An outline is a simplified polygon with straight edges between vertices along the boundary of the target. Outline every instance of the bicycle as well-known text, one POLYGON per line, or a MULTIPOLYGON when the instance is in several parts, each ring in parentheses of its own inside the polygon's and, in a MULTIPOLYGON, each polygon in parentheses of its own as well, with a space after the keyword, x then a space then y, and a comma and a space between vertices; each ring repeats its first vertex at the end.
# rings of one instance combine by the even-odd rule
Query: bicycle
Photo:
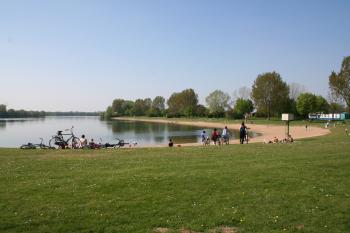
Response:
POLYGON ((21 145, 20 148, 21 149, 37 149, 39 147, 41 149, 55 149, 52 147, 48 146, 44 144, 43 143, 43 138, 40 138, 41 142, 38 144, 29 143, 21 145))
POLYGON ((64 131, 70 131, 70 133, 62 133, 63 131, 57 131, 57 134, 53 136, 52 137, 49 142, 49 146, 57 149, 59 148, 63 149, 71 147, 71 148, 75 149, 80 148, 80 142, 79 138, 74 135, 73 130, 74 126, 73 126, 69 129, 65 129, 64 131), (65 141, 64 136, 69 136, 68 139, 66 139, 65 141))
POLYGON ((123 139, 115 138, 117 141, 118 142, 114 144, 106 143, 104 144, 100 143, 103 149, 104 148, 118 148, 126 146, 124 145, 129 145, 130 143, 124 141, 123 139))

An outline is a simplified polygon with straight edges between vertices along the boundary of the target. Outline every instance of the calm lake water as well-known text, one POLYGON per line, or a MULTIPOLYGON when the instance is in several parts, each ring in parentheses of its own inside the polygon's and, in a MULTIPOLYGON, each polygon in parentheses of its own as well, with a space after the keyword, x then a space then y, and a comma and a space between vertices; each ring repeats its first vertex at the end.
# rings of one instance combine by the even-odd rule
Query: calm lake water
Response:
MULTIPOLYGON (((115 138, 123 139, 127 142, 137 142, 139 146, 152 145, 163 145, 168 143, 168 139, 171 138, 177 143, 191 143, 200 141, 200 133, 203 129, 210 133, 212 129, 204 129, 199 127, 170 124, 153 123, 145 122, 115 120, 111 121, 102 121, 97 117, 45 117, 47 118, 13 119, 0 119, 0 147, 17 147, 28 142, 36 143, 40 142, 39 137, 43 138, 46 145, 50 138, 59 130, 67 129, 74 126, 74 131, 75 136, 80 137, 84 133, 89 141, 92 137, 98 143, 101 137, 103 143, 108 142, 113 143, 115 138)), ((237 138, 237 132, 230 132, 234 134, 230 138, 237 138)))

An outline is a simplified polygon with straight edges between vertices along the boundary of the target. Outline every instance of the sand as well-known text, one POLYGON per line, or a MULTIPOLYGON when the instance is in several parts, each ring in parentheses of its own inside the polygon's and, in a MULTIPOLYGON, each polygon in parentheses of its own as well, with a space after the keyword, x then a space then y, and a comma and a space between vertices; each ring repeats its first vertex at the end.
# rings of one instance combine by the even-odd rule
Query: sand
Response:
MULTIPOLYGON (((178 120, 168 119, 147 119, 143 118, 123 117, 118 118, 113 118, 115 119, 133 121, 138 121, 160 123, 187 125, 209 128, 217 128, 221 131, 226 125, 229 130, 239 130, 241 124, 228 124, 215 122, 195 121, 178 120)), ((285 138, 286 132, 286 126, 272 125, 251 124, 247 123, 246 125, 249 129, 250 132, 255 132, 260 135, 249 139, 249 143, 261 143, 265 141, 273 140, 274 137, 276 137, 280 140, 285 138)), ((290 133, 294 139, 308 138, 311 137, 322 136, 330 133, 329 129, 317 127, 310 126, 308 125, 307 129, 303 126, 290 126, 290 133)), ((201 143, 187 143, 180 146, 192 146, 201 145, 201 143)), ((238 144, 240 140, 236 139, 234 140, 230 140, 230 144, 238 144)), ((152 147, 158 147, 153 145, 152 147)))

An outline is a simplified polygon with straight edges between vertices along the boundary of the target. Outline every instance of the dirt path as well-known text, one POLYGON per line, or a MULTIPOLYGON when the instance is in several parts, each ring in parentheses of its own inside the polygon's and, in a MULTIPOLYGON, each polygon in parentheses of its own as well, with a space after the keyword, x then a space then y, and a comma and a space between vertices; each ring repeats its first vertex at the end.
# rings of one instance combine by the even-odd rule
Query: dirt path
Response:
MULTIPOLYGON (((264 140, 271 140, 275 137, 281 140, 281 139, 285 138, 285 126, 270 125, 252 124, 247 124, 249 131, 258 133, 261 135, 250 139, 249 143, 250 142, 254 143, 259 142, 264 142, 264 140)), ((166 119, 148 119, 128 117, 123 117, 119 118, 113 118, 115 119, 133 121, 140 121, 147 122, 175 124, 197 126, 202 127, 222 129, 225 125, 225 123, 212 122, 198 121, 189 121, 166 119)), ((290 126, 290 133, 294 139, 306 138, 320 136, 325 135, 330 133, 330 130, 328 129, 317 127, 308 126, 307 131, 304 126, 290 126)), ((226 124, 229 130, 239 130, 241 124, 226 124)), ((187 143, 182 146, 190 146, 199 145, 199 143, 187 143)), ((240 142, 236 139, 237 140, 230 140, 230 144, 237 144, 240 142)))

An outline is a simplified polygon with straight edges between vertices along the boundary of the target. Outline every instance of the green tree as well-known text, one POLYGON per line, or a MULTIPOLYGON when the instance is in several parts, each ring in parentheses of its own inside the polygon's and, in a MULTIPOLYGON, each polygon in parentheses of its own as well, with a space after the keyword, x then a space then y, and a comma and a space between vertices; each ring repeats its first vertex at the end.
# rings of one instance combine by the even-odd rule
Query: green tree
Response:
POLYGON ((273 72, 265 73, 258 76, 254 82, 252 89, 252 98, 259 112, 267 115, 268 119, 270 119, 270 116, 273 114, 281 113, 286 105, 286 101, 288 100, 289 96, 289 89, 287 83, 283 82, 281 77, 279 73, 273 72))
POLYGON ((112 107, 113 116, 132 116, 133 114, 134 102, 129 100, 119 99, 115 99, 112 104, 111 109, 112 107))
POLYGON ((346 104, 349 109, 350 107, 350 56, 344 58, 342 64, 341 69, 339 73, 337 73, 333 71, 329 77, 329 87, 332 94, 342 99, 346 104))
POLYGON ((102 114, 103 119, 107 120, 111 119, 111 118, 113 114, 112 107, 110 106, 108 106, 106 110, 103 115, 102 114))
POLYGON ((156 96, 153 100, 152 103, 151 112, 151 116, 163 116, 165 108, 165 101, 164 97, 160 96, 156 96))
POLYGON ((124 114, 123 110, 123 106, 122 106, 125 101, 124 99, 116 99, 114 100, 113 100, 112 104, 111 109, 113 113, 114 114, 118 116, 118 115, 121 116, 124 114))
POLYGON ((137 99, 134 104, 133 113, 136 116, 141 116, 145 115, 145 104, 143 99, 137 99))
POLYGON ((167 102, 168 106, 168 117, 175 117, 184 116, 189 117, 194 116, 195 112, 198 102, 198 96, 194 91, 193 89, 186 89, 179 93, 173 93, 170 97, 167 102))
POLYGON ((317 99, 315 95, 311 93, 301 93, 297 99, 296 105, 297 111, 301 117, 302 116, 305 117, 310 113, 316 112, 317 106, 317 99))
POLYGON ((241 118, 245 115, 244 114, 252 112, 254 108, 253 103, 252 101, 248 99, 238 98, 235 103, 234 107, 234 111, 235 115, 239 118, 241 118))
POLYGON ((208 112, 209 112, 207 108, 204 106, 200 104, 196 106, 195 116, 201 117, 205 117, 208 116, 208 112))
POLYGON ((316 104, 315 102, 315 107, 314 111, 317 112, 319 112, 328 113, 329 109, 329 104, 327 100, 323 97, 319 95, 315 97, 316 99, 315 98, 316 104))
POLYGON ((6 105, 1 104, 0 107, 0 118, 8 117, 7 116, 7 109, 6 105))
POLYGON ((210 114, 213 116, 217 117, 222 116, 224 115, 225 111, 228 107, 229 106, 230 96, 226 93, 220 90, 215 90, 206 97, 206 102, 208 106, 210 114))

